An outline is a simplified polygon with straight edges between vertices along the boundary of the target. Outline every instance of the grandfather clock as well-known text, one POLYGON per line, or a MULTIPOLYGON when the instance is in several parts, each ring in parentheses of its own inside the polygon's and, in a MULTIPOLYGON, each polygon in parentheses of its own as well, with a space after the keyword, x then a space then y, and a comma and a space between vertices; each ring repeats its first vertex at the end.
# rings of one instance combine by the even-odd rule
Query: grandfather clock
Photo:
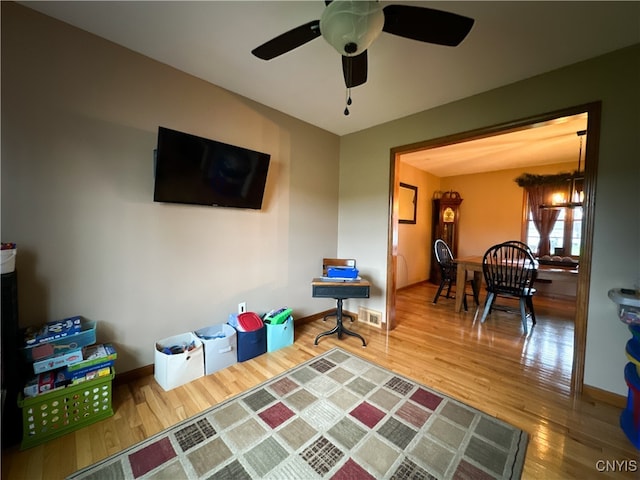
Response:
POLYGON ((458 255, 458 237, 460 204, 463 200, 458 192, 452 191, 444 192, 438 191, 434 193, 432 215, 432 239, 430 247, 432 259, 430 273, 430 282, 440 284, 440 271, 433 250, 433 245, 437 239, 441 239, 445 241, 451 250, 454 258, 458 255))

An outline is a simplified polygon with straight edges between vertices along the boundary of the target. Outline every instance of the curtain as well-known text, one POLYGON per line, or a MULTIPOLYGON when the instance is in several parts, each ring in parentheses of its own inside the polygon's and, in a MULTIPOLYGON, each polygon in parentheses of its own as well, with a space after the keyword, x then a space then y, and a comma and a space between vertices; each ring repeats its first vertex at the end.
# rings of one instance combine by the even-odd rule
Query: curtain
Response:
POLYGON ((532 185, 525 187, 528 197, 533 222, 540 236, 540 240, 537 251, 538 257, 546 255, 550 255, 550 234, 560 213, 559 209, 542 209, 538 207, 543 204, 548 202, 552 195, 558 188, 557 184, 545 184, 543 185, 532 185))

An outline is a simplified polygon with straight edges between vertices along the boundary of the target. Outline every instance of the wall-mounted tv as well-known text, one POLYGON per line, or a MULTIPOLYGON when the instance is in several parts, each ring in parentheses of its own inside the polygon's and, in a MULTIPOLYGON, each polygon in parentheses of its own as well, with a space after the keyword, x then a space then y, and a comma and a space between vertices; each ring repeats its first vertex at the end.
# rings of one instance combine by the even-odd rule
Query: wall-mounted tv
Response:
POLYGON ((254 209, 261 209, 271 155, 162 127, 159 127, 156 155, 154 198, 154 202, 176 203, 254 209))

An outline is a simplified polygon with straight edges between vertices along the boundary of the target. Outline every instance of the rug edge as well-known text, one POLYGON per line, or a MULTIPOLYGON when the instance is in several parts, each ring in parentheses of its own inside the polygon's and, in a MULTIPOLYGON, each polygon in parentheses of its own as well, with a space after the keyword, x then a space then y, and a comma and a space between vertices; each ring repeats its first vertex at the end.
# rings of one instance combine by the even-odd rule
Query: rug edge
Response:
POLYGON ((253 386, 249 389, 231 396, 214 405, 207 407, 201 411, 168 427, 164 428, 160 431, 121 450, 103 459, 93 463, 74 472, 65 478, 65 480, 73 480, 82 476, 86 471, 91 470, 99 466, 107 465, 116 459, 117 456, 125 455, 131 450, 137 449, 142 443, 151 442, 165 435, 168 429, 178 428, 182 425, 190 422, 195 416, 200 415, 212 408, 217 408, 233 401, 238 397, 248 391, 262 386, 290 373, 292 369, 296 369, 309 363, 322 356, 327 355, 335 351, 341 351, 348 354, 355 355, 337 346, 320 353, 280 373, 253 386))

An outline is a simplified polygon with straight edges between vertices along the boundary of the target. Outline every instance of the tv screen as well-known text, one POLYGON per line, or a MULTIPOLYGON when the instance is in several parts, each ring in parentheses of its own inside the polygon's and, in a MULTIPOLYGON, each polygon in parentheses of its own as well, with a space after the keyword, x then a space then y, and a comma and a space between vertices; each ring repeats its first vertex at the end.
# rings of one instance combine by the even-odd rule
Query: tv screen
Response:
POLYGON ((159 126, 156 156, 154 201, 158 202, 192 204, 253 209, 261 209, 271 155, 177 131, 159 126))

